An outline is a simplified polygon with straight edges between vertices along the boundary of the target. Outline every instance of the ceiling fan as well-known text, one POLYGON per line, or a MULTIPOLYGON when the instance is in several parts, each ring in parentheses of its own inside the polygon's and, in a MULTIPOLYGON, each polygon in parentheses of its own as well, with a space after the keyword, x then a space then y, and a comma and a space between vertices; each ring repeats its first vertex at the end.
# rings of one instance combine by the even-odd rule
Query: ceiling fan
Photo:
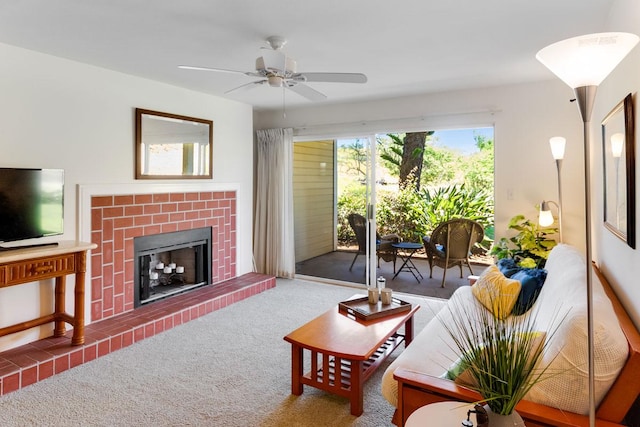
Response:
POLYGON ((286 56, 282 50, 288 40, 278 36, 271 36, 266 39, 269 48, 265 48, 264 54, 256 59, 256 70, 247 72, 234 70, 196 66, 182 65, 177 67, 184 69, 242 74, 251 77, 261 78, 224 92, 227 94, 239 90, 249 89, 261 85, 267 84, 272 87, 279 87, 286 88, 312 101, 320 101, 328 98, 324 94, 312 88, 304 83, 311 82, 354 83, 364 83, 368 80, 364 74, 358 73, 305 72, 297 72, 295 60, 286 56))

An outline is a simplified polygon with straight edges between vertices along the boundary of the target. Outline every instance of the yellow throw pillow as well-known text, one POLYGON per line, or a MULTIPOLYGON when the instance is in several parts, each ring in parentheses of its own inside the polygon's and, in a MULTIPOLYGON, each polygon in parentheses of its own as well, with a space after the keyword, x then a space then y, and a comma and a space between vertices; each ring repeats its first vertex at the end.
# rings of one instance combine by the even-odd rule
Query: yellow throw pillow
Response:
POLYGON ((516 302, 520 292, 521 283, 517 280, 506 278, 501 272, 497 266, 491 264, 480 276, 477 281, 472 287, 472 293, 496 318, 502 319, 508 316, 511 312, 516 302))

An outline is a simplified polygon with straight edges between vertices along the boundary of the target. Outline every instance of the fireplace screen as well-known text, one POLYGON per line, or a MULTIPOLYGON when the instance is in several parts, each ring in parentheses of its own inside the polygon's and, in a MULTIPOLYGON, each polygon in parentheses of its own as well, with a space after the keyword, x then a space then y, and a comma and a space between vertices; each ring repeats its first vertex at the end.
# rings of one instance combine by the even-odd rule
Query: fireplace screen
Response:
POLYGON ((134 238, 134 248, 136 256, 135 271, 135 284, 134 306, 138 307, 145 304, 209 284, 211 280, 211 228, 201 228, 134 238))

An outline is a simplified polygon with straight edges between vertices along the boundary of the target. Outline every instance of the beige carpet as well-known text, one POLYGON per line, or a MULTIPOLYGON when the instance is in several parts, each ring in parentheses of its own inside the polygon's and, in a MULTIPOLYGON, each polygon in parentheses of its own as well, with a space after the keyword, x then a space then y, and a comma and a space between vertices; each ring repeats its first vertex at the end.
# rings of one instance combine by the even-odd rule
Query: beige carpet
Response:
MULTIPOLYGON (((393 409, 380 394, 380 379, 390 360, 366 383, 363 416, 351 416, 348 400, 305 386, 303 395, 298 397, 290 395, 290 346, 282 339, 287 333, 356 293, 363 293, 360 289, 295 280, 278 280, 276 288, 180 326, 116 352, 0 398, 0 425, 5 426, 367 426, 376 427, 390 425, 393 409)), ((433 298, 400 296, 407 301, 422 305, 416 316, 416 328, 418 332, 445 302, 433 298)))

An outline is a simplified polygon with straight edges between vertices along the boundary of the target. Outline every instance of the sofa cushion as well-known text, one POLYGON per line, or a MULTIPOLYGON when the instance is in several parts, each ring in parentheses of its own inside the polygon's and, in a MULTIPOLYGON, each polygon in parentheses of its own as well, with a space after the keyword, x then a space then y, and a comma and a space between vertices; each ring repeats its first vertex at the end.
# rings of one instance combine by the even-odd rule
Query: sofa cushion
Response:
POLYGON ((513 258, 504 258, 499 260, 498 260, 496 264, 500 270, 506 277, 510 278, 514 274, 521 270, 523 267, 518 266, 513 258))
MULTIPOLYGON (((551 331, 558 325, 556 332, 550 337, 547 348, 541 364, 548 367, 549 377, 534 386, 525 398, 529 400, 581 414, 587 414, 589 410, 589 388, 586 278, 586 265, 583 255, 574 247, 564 244, 558 244, 551 252, 545 267, 547 271, 547 277, 537 300, 530 312, 536 313, 536 324, 541 330, 551 331)), ((628 356, 628 343, 619 325, 611 303, 595 273, 592 282, 593 296, 595 395, 596 405, 600 402, 617 377, 628 356)))
POLYGON ((523 268, 511 276, 511 279, 518 280, 522 286, 516 302, 512 311, 512 314, 517 315, 521 315, 527 312, 534 304, 541 290, 547 275, 547 271, 543 269, 535 269, 523 268))
POLYGON ((456 290, 447 303, 425 327, 418 332, 409 346, 389 365, 384 374, 381 387, 383 396, 393 405, 397 406, 398 392, 398 383, 393 377, 393 373, 397 367, 401 367, 430 375, 436 377, 440 376, 458 358, 459 354, 456 350, 456 345, 443 325, 454 322, 453 316, 458 316, 451 311, 451 307, 458 307, 464 310, 472 310, 485 309, 472 294, 470 286, 462 286, 456 290))
POLYGON ((520 291, 521 285, 519 281, 505 277, 495 265, 491 265, 480 275, 477 281, 472 288, 473 295, 489 310, 491 311, 496 318, 502 319, 508 316, 511 312, 518 298, 520 291))

